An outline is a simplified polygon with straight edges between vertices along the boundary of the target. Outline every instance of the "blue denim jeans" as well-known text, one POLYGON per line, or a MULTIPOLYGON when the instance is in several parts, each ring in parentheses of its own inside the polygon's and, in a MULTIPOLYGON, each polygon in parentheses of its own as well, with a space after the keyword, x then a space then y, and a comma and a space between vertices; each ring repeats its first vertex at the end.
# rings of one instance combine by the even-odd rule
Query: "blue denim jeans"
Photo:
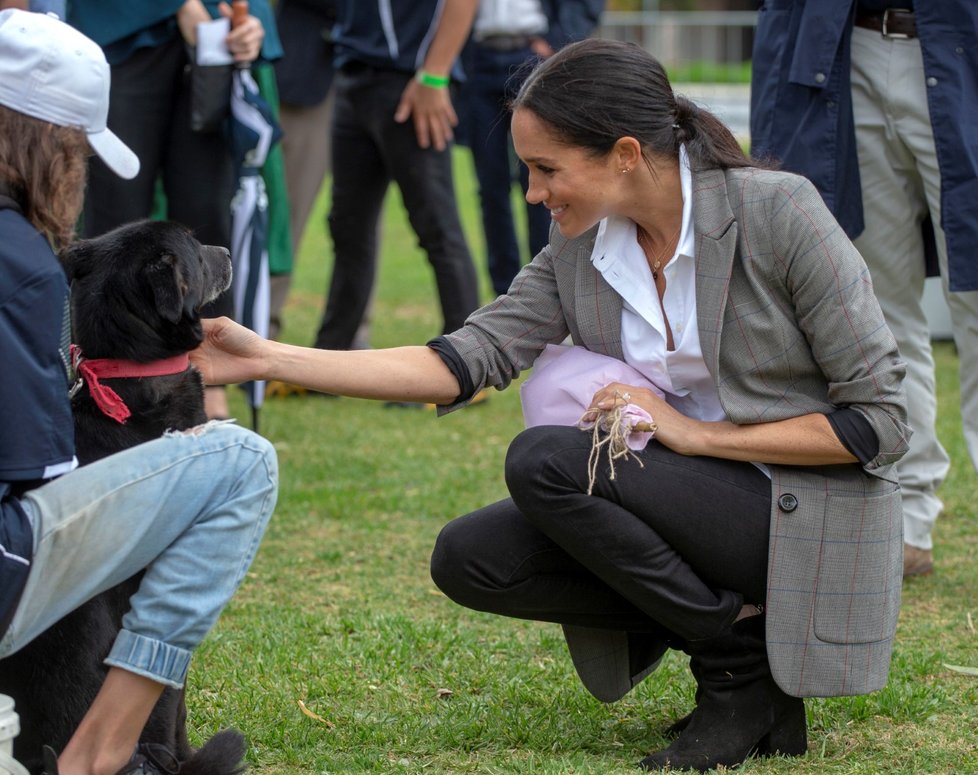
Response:
MULTIPOLYGON (((510 134, 511 116, 507 104, 515 95, 536 60, 532 50, 496 51, 477 44, 470 44, 465 65, 468 81, 462 86, 466 138, 472 153, 478 180, 481 212, 487 251, 487 265, 494 292, 504 295, 521 267, 522 262, 512 201, 512 189, 517 179, 524 194, 529 184, 525 165, 517 161, 512 146, 510 134)), ((551 221, 550 212, 542 203, 526 204, 527 242, 531 259, 548 244, 551 221)))
POLYGON ((75 608, 93 596, 146 569, 106 663, 176 688, 183 686, 192 650, 201 642, 240 583, 252 561, 276 502, 278 478, 275 448, 264 438, 231 423, 212 423, 184 433, 173 433, 78 469, 28 493, 21 502, 34 529, 34 552, 30 574, 14 618, 0 645, 0 659, 16 651, 75 608))

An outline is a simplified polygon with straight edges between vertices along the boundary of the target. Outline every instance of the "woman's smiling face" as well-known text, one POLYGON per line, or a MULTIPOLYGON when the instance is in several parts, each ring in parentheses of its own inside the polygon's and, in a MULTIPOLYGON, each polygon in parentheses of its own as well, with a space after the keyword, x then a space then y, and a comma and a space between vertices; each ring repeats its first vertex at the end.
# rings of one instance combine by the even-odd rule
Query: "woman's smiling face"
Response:
POLYGON ((526 198, 529 203, 542 203, 548 208, 562 235, 568 238, 577 237, 613 212, 619 174, 613 152, 602 158, 596 158, 583 148, 568 145, 555 136, 551 129, 532 112, 526 109, 517 109, 512 116, 512 138, 517 155, 528 166, 529 182, 526 198))

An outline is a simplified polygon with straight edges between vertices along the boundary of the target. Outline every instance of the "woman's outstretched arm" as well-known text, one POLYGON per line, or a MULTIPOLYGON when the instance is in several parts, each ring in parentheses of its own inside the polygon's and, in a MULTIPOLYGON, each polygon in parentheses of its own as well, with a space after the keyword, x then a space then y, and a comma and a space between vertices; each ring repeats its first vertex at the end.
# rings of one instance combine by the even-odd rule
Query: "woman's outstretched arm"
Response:
POLYGON ((265 339, 227 318, 203 320, 205 338, 201 346, 190 354, 193 365, 201 371, 206 384, 233 384, 258 379, 290 382, 319 392, 373 399, 451 404, 461 392, 457 380, 435 352, 424 345, 372 350, 332 351, 286 344, 265 339))

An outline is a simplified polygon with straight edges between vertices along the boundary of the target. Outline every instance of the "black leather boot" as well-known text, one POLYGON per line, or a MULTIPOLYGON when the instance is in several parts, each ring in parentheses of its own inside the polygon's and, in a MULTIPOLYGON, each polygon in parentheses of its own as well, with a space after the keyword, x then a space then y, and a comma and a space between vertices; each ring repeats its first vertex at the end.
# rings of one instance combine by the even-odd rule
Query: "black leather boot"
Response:
POLYGON ((735 623, 723 634, 715 638, 687 641, 687 650, 691 657, 691 669, 697 681, 697 705, 686 726, 672 744, 641 761, 640 766, 648 771, 669 768, 676 770, 689 769, 704 772, 722 765, 729 767, 740 764, 752 754, 797 756, 807 752, 806 718, 803 699, 786 695, 773 680, 768 662, 764 637, 764 617, 756 614, 735 623))

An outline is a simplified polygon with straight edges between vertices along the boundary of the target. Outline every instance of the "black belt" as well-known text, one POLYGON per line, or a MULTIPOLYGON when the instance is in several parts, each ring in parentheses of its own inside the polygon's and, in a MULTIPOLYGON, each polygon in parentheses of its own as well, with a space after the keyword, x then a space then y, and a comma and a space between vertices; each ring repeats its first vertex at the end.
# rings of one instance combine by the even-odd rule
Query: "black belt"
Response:
POLYGON ((883 37, 894 39, 912 39, 917 37, 917 31, 914 12, 911 10, 895 8, 889 8, 881 13, 857 13, 855 20, 855 26, 880 32, 883 37))
POLYGON ((481 39, 477 40, 478 45, 494 51, 505 52, 529 48, 533 38, 529 35, 507 34, 494 34, 481 39))

